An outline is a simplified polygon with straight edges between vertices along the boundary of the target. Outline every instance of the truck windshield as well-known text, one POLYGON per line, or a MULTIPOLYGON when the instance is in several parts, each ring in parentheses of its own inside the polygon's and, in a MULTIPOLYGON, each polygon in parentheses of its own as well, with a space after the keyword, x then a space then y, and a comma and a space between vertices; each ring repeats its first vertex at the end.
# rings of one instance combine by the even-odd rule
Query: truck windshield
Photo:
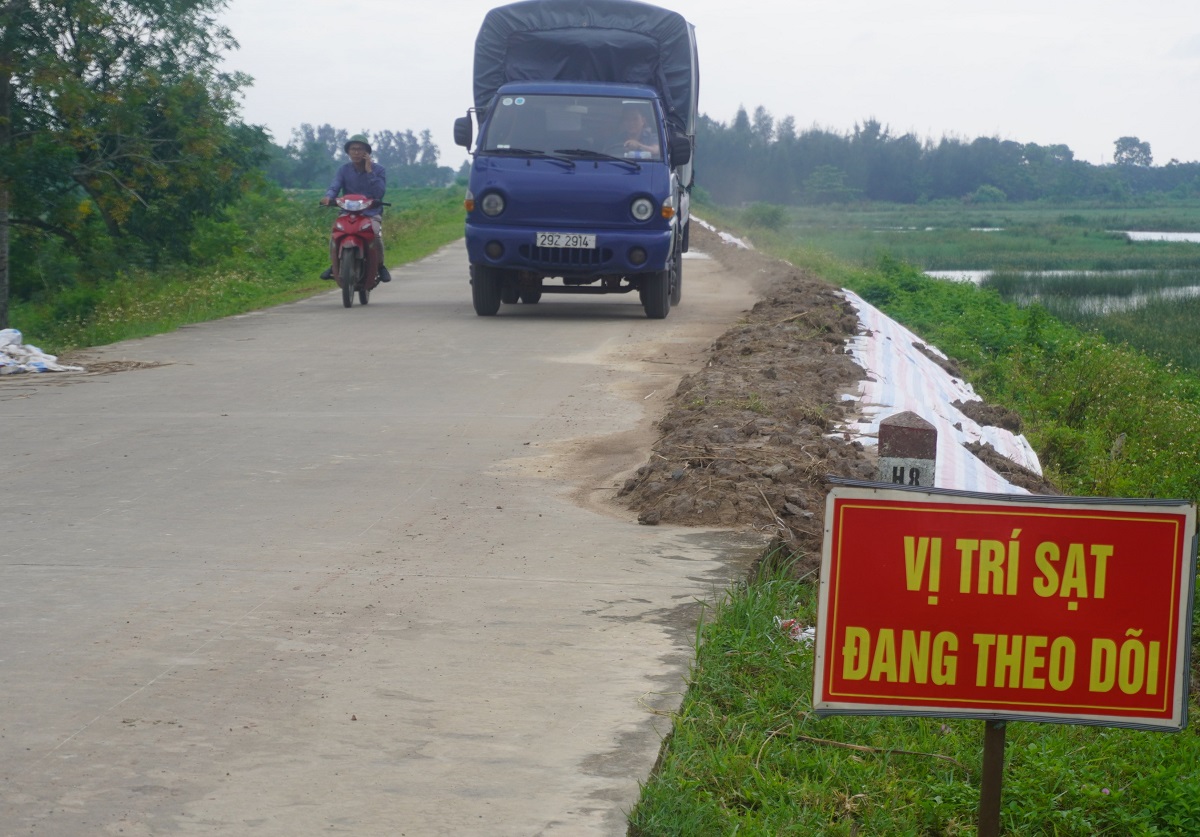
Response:
POLYGON ((646 99, 586 96, 545 95, 500 96, 493 109, 481 145, 483 151, 536 154, 540 152, 602 160, 607 155, 621 160, 662 161, 662 148, 653 101, 646 99))

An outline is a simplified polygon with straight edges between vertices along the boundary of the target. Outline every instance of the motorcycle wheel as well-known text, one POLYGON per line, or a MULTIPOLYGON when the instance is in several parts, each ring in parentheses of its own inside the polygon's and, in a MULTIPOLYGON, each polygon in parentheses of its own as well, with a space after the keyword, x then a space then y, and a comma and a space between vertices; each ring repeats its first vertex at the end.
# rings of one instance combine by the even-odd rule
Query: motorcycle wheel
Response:
POLYGON ((364 279, 361 283, 358 289, 358 297, 361 305, 367 305, 369 299, 370 289, 366 280, 364 279))
POLYGON ((341 284, 343 305, 346 309, 352 307, 355 287, 359 271, 358 259, 356 257, 356 251, 352 249, 345 249, 340 256, 340 265, 339 276, 341 284))

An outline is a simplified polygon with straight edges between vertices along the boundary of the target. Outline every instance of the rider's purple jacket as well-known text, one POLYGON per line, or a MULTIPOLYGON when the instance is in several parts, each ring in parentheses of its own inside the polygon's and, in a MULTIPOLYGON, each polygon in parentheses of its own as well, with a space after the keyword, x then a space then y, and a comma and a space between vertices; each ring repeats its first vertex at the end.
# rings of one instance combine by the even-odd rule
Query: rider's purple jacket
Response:
MULTIPOLYGON (((382 202, 386 189, 386 173, 384 167, 372 162, 372 172, 358 172, 352 163, 345 163, 337 170, 333 181, 326 193, 326 197, 334 200, 340 193, 349 194, 362 194, 382 202)), ((362 213, 371 216, 382 215, 382 207, 373 207, 362 213)))

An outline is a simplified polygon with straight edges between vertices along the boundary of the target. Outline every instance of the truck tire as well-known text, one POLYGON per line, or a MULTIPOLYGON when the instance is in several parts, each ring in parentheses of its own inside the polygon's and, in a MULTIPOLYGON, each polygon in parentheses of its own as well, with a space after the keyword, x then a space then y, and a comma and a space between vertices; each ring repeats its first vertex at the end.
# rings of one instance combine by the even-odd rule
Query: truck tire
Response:
POLYGON ((471 265, 472 300, 475 311, 478 316, 493 316, 497 314, 501 303, 501 291, 500 287, 501 275, 499 270, 483 266, 471 265))
POLYGON ((651 319, 663 319, 668 315, 671 303, 670 268, 646 275, 643 286, 642 298, 643 306, 646 316, 651 319))
POLYGON ((682 296, 682 280, 683 278, 682 251, 676 253, 671 262, 672 272, 670 300, 672 306, 679 306, 682 296))
POLYGON ((519 290, 514 280, 508 277, 505 277, 500 280, 500 299, 503 304, 517 304, 519 301, 519 290))

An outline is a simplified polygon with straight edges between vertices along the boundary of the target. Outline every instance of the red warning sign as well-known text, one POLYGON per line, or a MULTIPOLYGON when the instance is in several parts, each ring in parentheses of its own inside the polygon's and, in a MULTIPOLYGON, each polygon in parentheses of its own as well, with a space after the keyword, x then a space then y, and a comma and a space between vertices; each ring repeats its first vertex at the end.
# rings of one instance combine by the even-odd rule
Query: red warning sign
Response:
POLYGON ((813 703, 817 713, 906 714, 1035 720, 1181 730, 1186 721, 1191 605, 1196 560, 1196 508, 1181 501, 1127 501, 978 495, 838 485, 827 500, 813 703))

